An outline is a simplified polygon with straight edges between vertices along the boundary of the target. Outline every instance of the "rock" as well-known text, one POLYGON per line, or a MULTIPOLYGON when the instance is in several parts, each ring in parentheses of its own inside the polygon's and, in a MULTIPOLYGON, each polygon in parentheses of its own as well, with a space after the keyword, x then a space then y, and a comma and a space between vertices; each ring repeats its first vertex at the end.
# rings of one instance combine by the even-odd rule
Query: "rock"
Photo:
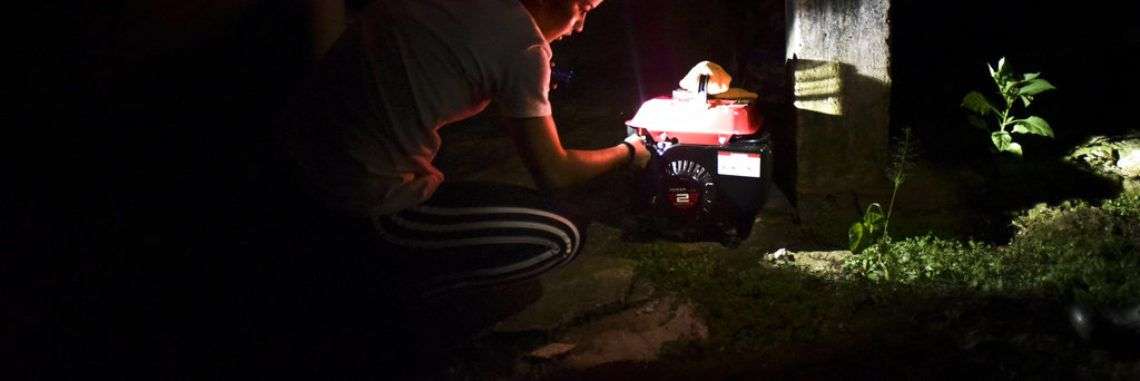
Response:
POLYGON ((582 369, 608 363, 623 361, 650 361, 656 358, 659 351, 666 343, 678 341, 698 341, 708 338, 708 329, 692 304, 685 302, 678 302, 670 297, 648 301, 644 306, 623 311, 572 329, 565 335, 569 341, 577 342, 579 346, 561 361, 564 365, 571 368, 582 369))
POLYGON ((1127 177, 1140 177, 1140 149, 1134 148, 1128 151, 1120 151, 1121 156, 1116 164, 1118 171, 1123 175, 1127 177))
POLYGON ((1095 136, 1072 150, 1067 156, 1068 160, 1081 164, 1093 172, 1103 175, 1123 177, 1127 179, 1140 177, 1140 135, 1134 133, 1122 136, 1095 136))
POLYGON ((635 305, 649 300, 655 293, 656 289, 654 285, 644 278, 636 278, 625 301, 627 305, 635 305))
POLYGON ((557 343, 551 343, 534 350, 527 354, 529 358, 547 360, 556 358, 564 355, 576 347, 575 344, 555 342, 557 343))
POLYGON ((562 269, 545 275, 540 279, 543 289, 543 294, 541 298, 518 314, 496 325, 495 332, 547 331, 560 328, 580 318, 608 308, 616 308, 625 303, 633 282, 635 262, 633 260, 596 255, 586 253, 562 269))
POLYGON ((1120 351, 1133 351, 1140 347, 1140 304, 1126 308, 1096 307, 1090 306, 1080 303, 1074 303, 1069 307, 1068 316, 1071 324, 1077 335, 1087 342, 1095 346, 1120 351))
POLYGON ((793 254, 785 248, 781 248, 774 252, 764 255, 764 259, 770 262, 778 262, 782 261, 791 262, 795 262, 795 258, 793 254))
POLYGON ((836 274, 841 272, 844 260, 853 254, 849 251, 845 250, 839 250, 835 251, 818 251, 802 252, 796 253, 796 259, 795 264, 798 266, 808 270, 836 274))

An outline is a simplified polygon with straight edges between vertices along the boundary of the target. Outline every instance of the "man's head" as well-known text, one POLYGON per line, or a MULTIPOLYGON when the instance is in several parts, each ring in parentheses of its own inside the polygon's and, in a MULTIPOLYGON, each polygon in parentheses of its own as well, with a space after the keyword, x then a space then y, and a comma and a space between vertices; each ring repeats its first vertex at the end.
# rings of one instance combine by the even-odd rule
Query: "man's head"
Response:
POLYGON ((603 0, 523 0, 522 2, 534 18, 548 43, 570 35, 575 32, 582 32, 586 17, 589 12, 601 4, 603 0))

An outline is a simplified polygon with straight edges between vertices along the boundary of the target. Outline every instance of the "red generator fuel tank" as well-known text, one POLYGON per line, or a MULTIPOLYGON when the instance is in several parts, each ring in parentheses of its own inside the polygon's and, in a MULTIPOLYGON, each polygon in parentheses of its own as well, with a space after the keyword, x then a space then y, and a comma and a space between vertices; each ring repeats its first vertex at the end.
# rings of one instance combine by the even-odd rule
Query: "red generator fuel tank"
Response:
POLYGON ((644 102, 634 117, 626 123, 628 130, 644 138, 652 156, 647 168, 638 175, 639 186, 635 207, 643 212, 635 232, 682 241, 716 241, 728 246, 736 246, 750 235, 754 221, 767 199, 767 192, 773 168, 770 137, 764 131, 762 119, 753 104, 755 98, 707 98, 705 94, 679 91, 672 97, 660 97, 644 102))

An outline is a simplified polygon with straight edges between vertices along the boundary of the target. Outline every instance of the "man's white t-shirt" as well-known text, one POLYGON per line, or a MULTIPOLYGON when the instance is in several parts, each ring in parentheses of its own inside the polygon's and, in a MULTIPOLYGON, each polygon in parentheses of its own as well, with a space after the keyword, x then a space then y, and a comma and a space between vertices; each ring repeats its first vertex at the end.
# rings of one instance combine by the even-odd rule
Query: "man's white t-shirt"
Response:
POLYGON ((528 11, 516 0, 378 0, 368 6, 333 46, 316 73, 284 113, 281 141, 289 154, 297 161, 308 189, 330 208, 352 215, 367 216, 390 214, 426 201, 443 180, 443 174, 431 164, 440 147, 439 127, 478 114, 493 100, 505 117, 538 117, 552 114, 548 98, 551 50, 528 11))

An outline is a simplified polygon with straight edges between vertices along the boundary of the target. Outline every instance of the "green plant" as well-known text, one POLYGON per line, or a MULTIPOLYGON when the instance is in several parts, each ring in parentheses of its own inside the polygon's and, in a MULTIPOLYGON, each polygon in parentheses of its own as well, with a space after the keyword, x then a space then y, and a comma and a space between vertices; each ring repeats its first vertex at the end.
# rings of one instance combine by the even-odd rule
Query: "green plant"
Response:
POLYGON ((891 163, 887 170, 887 176, 893 185, 890 200, 884 216, 882 205, 874 202, 868 206, 861 221, 853 223, 849 231, 849 249, 854 253, 858 253, 874 242, 879 241, 889 242, 890 238, 888 230, 897 194, 908 173, 913 167, 916 154, 916 145, 909 128, 904 128, 901 136, 896 140, 891 163))
POLYGON ((1140 204, 1136 195, 1126 193, 1097 207, 1081 201, 1063 203, 1056 206, 1039 205, 1016 218, 1013 224, 1019 229, 1009 248, 1009 264, 1020 270, 1010 275, 1029 286, 1045 289, 1095 305, 1128 305, 1140 302, 1140 231, 1140 204))
POLYGON ((880 203, 872 203, 866 209, 861 220, 853 223, 848 232, 849 240, 849 250, 857 254, 861 252, 873 242, 877 239, 888 237, 885 233, 885 218, 880 203))
POLYGON ((1053 206, 1040 205, 1025 212, 1013 220, 1018 232, 1008 246, 999 246, 943 239, 931 236, 911 238, 869 246, 861 254, 845 258, 843 269, 847 275, 887 285, 904 285, 922 289, 975 291, 989 294, 1055 296, 1073 298, 1093 305, 1128 306, 1140 301, 1140 194, 1126 193, 1097 207, 1082 201, 1068 202, 1053 206))
POLYGON ((991 115, 996 118, 998 129, 991 133, 991 140, 999 152, 1009 152, 1019 156, 1023 155, 1021 145, 1013 141, 1012 133, 1031 134, 1049 137, 1053 137, 1053 131, 1044 118, 1033 115, 1018 119, 1012 112, 1020 99, 1023 110, 1027 109, 1038 94, 1056 89, 1051 83, 1038 77, 1040 73, 1027 73, 1020 77, 1011 71, 1003 57, 998 62, 996 70, 987 64, 991 76, 1004 103, 1002 108, 995 107, 986 97, 977 91, 970 91, 962 100, 961 106, 979 115, 970 119, 971 124, 988 131, 990 129, 981 117, 991 115))
POLYGON ((928 235, 927 236, 908 238, 884 244, 870 246, 862 254, 849 257, 844 262, 844 273, 865 278, 873 282, 883 282, 939 288, 958 288, 962 287, 987 288, 996 266, 990 253, 992 248, 972 241, 964 243, 954 240, 943 239, 928 235))

